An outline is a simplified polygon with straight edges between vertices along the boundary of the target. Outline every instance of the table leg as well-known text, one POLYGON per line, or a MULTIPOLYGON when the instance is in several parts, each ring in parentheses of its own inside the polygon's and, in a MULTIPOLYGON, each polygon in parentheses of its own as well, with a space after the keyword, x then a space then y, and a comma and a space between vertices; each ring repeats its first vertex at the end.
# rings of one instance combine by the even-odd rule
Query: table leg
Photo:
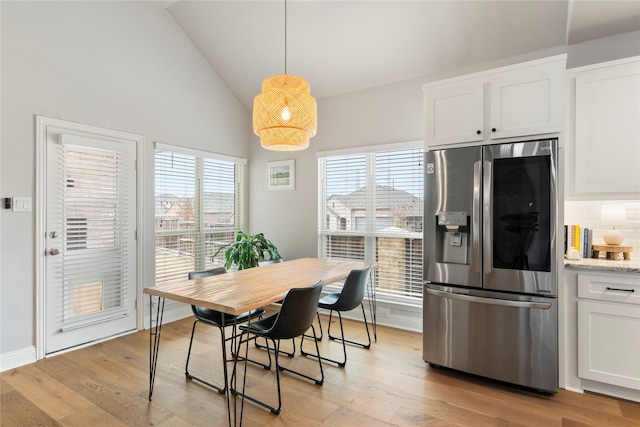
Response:
POLYGON ((372 269, 369 278, 367 285, 367 295, 369 302, 369 308, 373 327, 374 341, 377 342, 377 326, 376 315, 377 311, 376 306, 376 302, 375 278, 374 276, 376 271, 372 269))
MULTIPOLYGON (((227 400, 229 419, 229 426, 232 426, 231 415, 231 409, 230 400, 233 396, 233 426, 241 426, 242 422, 245 396, 244 395, 246 384, 248 356, 248 341, 245 348, 244 363, 244 372, 241 397, 240 412, 239 418, 238 420, 237 399, 237 373, 236 375, 237 363, 240 355, 242 340, 242 333, 239 339, 236 336, 237 325, 236 320, 234 320, 233 327, 233 336, 231 340, 233 367, 231 379, 227 387, 227 400)), ((227 383, 227 369, 226 364, 231 361, 226 359, 226 349, 225 347, 224 366, 225 383, 227 383)), ((247 325, 251 324, 251 320, 250 316, 247 325)))
POLYGON ((151 400, 152 396, 157 366, 158 352, 159 354, 160 335, 165 302, 165 298, 159 297, 158 300, 158 304, 155 319, 155 329, 153 325, 153 296, 150 294, 150 347, 149 370, 149 392, 148 399, 151 400))

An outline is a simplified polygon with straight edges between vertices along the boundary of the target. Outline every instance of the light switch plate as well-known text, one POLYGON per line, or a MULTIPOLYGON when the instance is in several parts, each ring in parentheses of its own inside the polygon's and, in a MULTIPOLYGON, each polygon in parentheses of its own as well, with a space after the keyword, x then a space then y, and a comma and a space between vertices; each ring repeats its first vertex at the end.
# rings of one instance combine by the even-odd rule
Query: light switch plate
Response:
POLYGON ((13 200, 13 211, 30 212, 32 211, 32 199, 29 197, 14 197, 13 200))

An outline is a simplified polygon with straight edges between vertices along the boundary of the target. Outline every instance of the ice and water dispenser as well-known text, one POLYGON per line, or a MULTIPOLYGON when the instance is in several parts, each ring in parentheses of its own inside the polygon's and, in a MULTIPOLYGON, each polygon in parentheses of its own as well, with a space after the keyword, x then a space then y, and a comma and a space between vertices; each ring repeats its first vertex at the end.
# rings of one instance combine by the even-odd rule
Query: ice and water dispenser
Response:
POLYGON ((445 212, 441 211, 436 214, 436 258, 438 263, 469 264, 469 255, 471 250, 470 225, 470 216, 465 212, 445 212))

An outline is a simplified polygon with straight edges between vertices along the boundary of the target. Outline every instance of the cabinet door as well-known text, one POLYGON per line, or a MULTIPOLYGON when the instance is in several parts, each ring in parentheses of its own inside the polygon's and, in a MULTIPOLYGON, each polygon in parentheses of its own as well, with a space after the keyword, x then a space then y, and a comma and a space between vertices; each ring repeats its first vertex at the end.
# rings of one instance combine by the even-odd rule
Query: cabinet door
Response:
POLYGON ((553 68, 504 77, 491 81, 491 107, 490 130, 492 139, 560 132, 562 130, 564 101, 563 100, 563 70, 557 66, 553 68))
POLYGON ((480 82, 453 86, 426 88, 425 93, 426 135, 427 147, 431 148, 441 145, 478 141, 483 141, 482 131, 484 118, 483 109, 483 84, 480 82))
POLYGON ((578 375, 582 378, 636 390, 640 390, 640 306, 586 301, 579 300, 578 305, 578 375))
POLYGON ((612 67, 586 73, 576 77, 575 126, 574 156, 572 165, 575 171, 574 196, 600 194, 638 196, 640 192, 640 169, 638 165, 640 161, 640 63, 634 63, 612 67))

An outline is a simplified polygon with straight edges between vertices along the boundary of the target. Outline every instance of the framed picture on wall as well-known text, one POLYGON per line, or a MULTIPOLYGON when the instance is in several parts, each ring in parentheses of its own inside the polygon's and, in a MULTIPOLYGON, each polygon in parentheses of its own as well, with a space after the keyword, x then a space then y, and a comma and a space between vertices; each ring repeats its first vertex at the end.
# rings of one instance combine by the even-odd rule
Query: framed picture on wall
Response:
POLYGON ((295 187, 295 160, 285 160, 281 161, 267 162, 267 190, 293 190, 295 187))

